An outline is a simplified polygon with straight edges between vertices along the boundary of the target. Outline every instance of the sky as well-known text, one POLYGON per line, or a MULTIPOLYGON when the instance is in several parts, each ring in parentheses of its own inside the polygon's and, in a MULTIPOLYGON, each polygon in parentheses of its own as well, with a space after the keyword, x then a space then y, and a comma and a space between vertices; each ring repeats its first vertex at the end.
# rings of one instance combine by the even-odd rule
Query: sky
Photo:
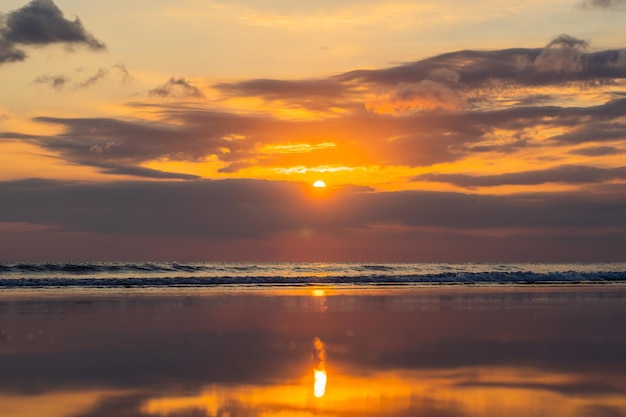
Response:
POLYGON ((293 2, 277 0, 147 0, 95 2, 72 0, 4 0, 0 8, 0 260, 96 260, 442 262, 578 262, 626 261, 626 0, 435 1, 329 0, 293 2), (311 186, 320 179, 327 188, 311 186))

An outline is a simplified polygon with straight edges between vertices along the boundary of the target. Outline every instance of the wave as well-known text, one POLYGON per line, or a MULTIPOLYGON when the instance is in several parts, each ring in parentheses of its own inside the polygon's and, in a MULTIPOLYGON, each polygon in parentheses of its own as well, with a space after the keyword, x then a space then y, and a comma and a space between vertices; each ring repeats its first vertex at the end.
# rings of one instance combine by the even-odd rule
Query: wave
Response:
MULTIPOLYGON (((200 264, 180 264, 175 262, 169 263, 112 263, 108 262, 98 263, 60 263, 48 262, 46 263, 8 263, 0 264, 0 274, 5 273, 40 273, 44 274, 51 273, 64 273, 80 275, 99 273, 136 272, 153 273, 179 271, 184 272, 192 272, 213 271, 225 268, 214 265, 200 264)), ((250 266, 231 267, 244 271, 248 271, 252 269, 250 266)))
POLYGON ((182 287, 197 286, 201 287, 212 286, 279 286, 290 285, 294 286, 339 284, 362 285, 450 284, 556 284, 561 283, 570 284, 593 283, 626 283, 626 272, 591 272, 585 273, 570 271, 569 272, 549 273, 544 274, 528 272, 493 272, 471 273, 465 272, 399 276, 395 275, 328 276, 321 277, 309 276, 225 276, 203 277, 165 277, 153 278, 149 277, 113 278, 69 278, 65 277, 27 278, 0 278, 0 288, 86 287, 100 288, 119 287, 182 287))

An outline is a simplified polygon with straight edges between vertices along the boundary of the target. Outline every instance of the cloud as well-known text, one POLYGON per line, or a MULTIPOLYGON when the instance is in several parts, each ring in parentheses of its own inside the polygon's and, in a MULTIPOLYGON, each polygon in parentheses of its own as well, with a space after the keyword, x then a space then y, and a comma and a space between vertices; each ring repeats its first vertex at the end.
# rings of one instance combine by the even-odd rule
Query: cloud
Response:
POLYGON ((534 62, 534 66, 541 72, 570 73, 579 73, 583 71, 583 58, 584 50, 588 48, 589 44, 583 40, 577 39, 566 34, 562 34, 557 37, 546 46, 537 57, 534 62))
POLYGON ((625 152, 615 147, 607 146, 590 146, 592 147, 587 147, 573 150, 568 153, 578 155, 591 156, 589 157, 600 156, 617 155, 625 152))
POLYGON ((33 82, 39 84, 45 84, 50 86, 55 89, 60 89, 71 84, 76 89, 84 89, 92 87, 104 79, 108 78, 112 72, 119 74, 121 83, 125 84, 132 81, 133 77, 123 63, 119 63, 108 67, 104 67, 100 68, 92 75, 81 81, 74 81, 69 77, 65 75, 58 75, 54 76, 46 75, 42 75, 36 78, 33 82))
POLYGON ((184 78, 178 78, 172 77, 163 85, 149 91, 149 95, 165 98, 191 98, 200 99, 205 97, 203 92, 184 78))
MULTIPOLYGON (((158 159, 201 162, 210 155, 218 155, 226 162, 235 162, 239 159, 245 159, 254 145, 253 141, 245 139, 248 132, 260 129, 268 123, 264 118, 240 116, 207 111, 207 112, 177 114, 184 123, 173 124, 138 120, 124 120, 101 118, 77 118, 71 119, 38 117, 35 121, 55 124, 66 127, 67 131, 55 137, 30 138, 33 142, 47 149, 59 152, 68 160, 81 164, 109 169, 111 165, 128 167, 158 159), (244 139, 232 140, 232 135, 241 135, 244 139)), ((5 138, 16 134, 4 133, 5 138)))
POLYGON ((576 409, 576 416, 585 417, 624 417, 624 413, 622 409, 618 406, 616 406, 598 403, 593 403, 589 404, 585 404, 579 405, 576 409))
POLYGON ((45 84, 50 86, 55 89, 62 89, 70 80, 69 78, 63 75, 52 76, 48 75, 43 75, 36 78, 33 82, 37 84, 45 84))
MULTIPOLYGON (((212 239, 258 239, 276 236, 284 232, 297 232, 304 226, 337 231, 348 228, 368 229, 375 224, 392 224, 397 226, 439 228, 473 231, 516 228, 546 228, 553 230, 572 228, 583 230, 606 227, 626 229, 626 219, 622 214, 626 206, 626 193, 617 185, 604 191, 520 194, 503 196, 491 196, 456 193, 411 191, 367 193, 347 189, 336 194, 332 201, 321 207, 311 203, 300 184, 254 180, 235 180, 176 182, 123 182, 99 184, 69 183, 36 180, 0 183, 0 188, 5 202, 0 208, 0 221, 53 225, 69 231, 212 239)), ((624 177, 623 169, 618 175, 624 177)))
POLYGON ((30 181, 0 184, 2 188, 17 198, 14 205, 2 207, 0 217, 8 216, 29 198, 39 199, 53 197, 45 210, 38 211, 31 220, 36 223, 49 221, 69 230, 79 230, 103 233, 137 233, 158 236, 179 236, 213 238, 247 238, 260 237, 297 227, 296 218, 301 215, 293 207, 294 202, 302 199, 300 187, 296 184, 276 183, 248 180, 227 180, 175 183, 145 183, 135 182, 85 185, 39 181, 30 181), (78 205, 67 213, 62 212, 74 205, 78 205), (55 192, 60 193, 53 198, 55 192))
POLYGON ((129 71, 126 66, 122 63, 118 63, 110 67, 120 72, 122 76, 122 81, 123 83, 127 83, 133 81, 134 78, 129 71))
POLYGON ((305 80, 291 80, 257 79, 231 83, 219 83, 213 86, 228 97, 258 97, 270 101, 278 100, 308 109, 323 111, 333 107, 348 107, 352 101, 359 97, 355 86, 348 83, 343 83, 333 77, 325 79, 305 80))
MULTIPOLYGON (((135 393, 123 395, 108 396, 99 401, 98 403, 86 412, 80 412, 72 415, 75 417, 111 417, 127 415, 132 415, 138 417, 152 417, 156 414, 142 411, 142 407, 146 401, 150 400, 150 395, 155 393, 135 393)), ((190 417, 204 417, 198 413, 197 415, 190 415, 190 417)), ((180 417, 186 417, 182 413, 180 417)))
POLYGON ((9 42, 25 45, 44 45, 54 43, 83 43, 94 50, 106 48, 103 44, 86 31, 78 17, 73 21, 65 19, 61 10, 50 0, 33 0, 27 5, 15 11, 8 13, 5 19, 5 26, 2 32, 3 38, 9 42))
POLYGON ((373 70, 355 70, 340 75, 336 78, 345 82, 358 82, 380 86, 394 86, 400 83, 417 83, 428 78, 434 72, 442 69, 458 74, 458 88, 467 89, 487 88, 496 80, 500 80, 508 88, 512 84, 522 86, 540 86, 554 84, 560 85, 569 81, 585 81, 603 79, 623 79, 626 75, 626 66, 622 64, 621 49, 588 52, 588 42, 566 35, 560 35, 542 48, 516 48, 488 51, 466 50, 448 53, 388 68, 373 70))
POLYGON ((432 173, 419 175, 413 178, 416 181, 423 181, 446 182, 457 186, 470 188, 475 187, 488 187, 506 185, 536 185, 548 183, 574 184, 597 183, 605 182, 617 179, 622 180, 626 180, 626 167, 612 168, 599 168, 586 166, 565 165, 549 169, 492 175, 476 175, 476 176, 461 174, 442 174, 432 173))
POLYGON ((330 79, 293 81, 284 80, 262 79, 258 79, 232 83, 220 83, 213 86, 229 95, 242 96, 258 96, 269 99, 289 99, 305 97, 331 97, 340 98, 345 96, 349 90, 349 86, 342 84, 332 78, 330 79))
MULTIPOLYGON (((575 127, 566 133, 553 136, 549 140, 562 144, 578 144, 594 142, 606 142, 626 139, 626 123, 600 121, 602 117, 598 117, 596 122, 592 122, 575 127)), ((626 112, 626 101, 620 101, 620 106, 623 107, 622 112, 626 112)), ((608 110, 612 111, 616 108, 607 108, 608 110)), ((609 117, 610 113, 606 112, 609 117)))
POLYGON ((100 68, 97 72, 97 73, 81 82, 77 85, 77 88, 87 88, 95 84, 106 76, 108 72, 108 70, 104 68, 100 68))
MULTIPOLYGON (((519 48, 490 51, 459 51, 379 70, 352 71, 320 79, 286 80, 255 79, 214 85, 223 100, 195 101, 191 104, 159 102, 130 103, 130 114, 150 114, 145 118, 83 118, 35 117, 35 122, 56 124, 63 132, 46 135, 31 135, 27 132, 0 132, 0 136, 8 140, 24 140, 57 154, 70 163, 98 167, 104 172, 135 172, 139 175, 163 175, 187 178, 186 173, 156 173, 142 169, 147 163, 157 161, 192 162, 217 161, 214 168, 223 174, 241 171, 249 167, 284 169, 296 166, 314 167, 319 165, 361 167, 374 166, 414 167, 455 162, 489 152, 497 152, 503 157, 515 155, 525 149, 540 150, 566 156, 571 149, 563 150, 563 146, 623 148, 619 143, 626 139, 626 98, 604 85, 619 85, 626 80, 626 68, 622 49, 588 52, 586 42, 561 34, 542 48, 529 49, 519 48), (277 103, 256 108, 254 113, 218 111, 213 107, 236 97, 256 97, 277 103), (315 110, 314 117, 303 118, 284 111, 293 107, 315 110), (306 144, 288 153, 270 151, 278 146, 306 144), (316 147, 322 143, 331 143, 330 147, 316 147), (331 109, 326 115, 317 113, 331 109)), ((172 77, 161 86, 149 91, 152 96, 177 99, 197 99, 205 96, 189 79, 172 77)), ((131 78, 124 64, 101 68, 94 74, 71 84, 77 88, 86 88, 116 74, 124 82, 131 78)), ((54 86, 55 79, 42 77, 39 81, 54 86)))
POLYGON ((583 90, 609 84, 620 84, 626 77, 626 53, 620 49, 591 51, 588 42, 562 33, 541 48, 514 48, 488 51, 480 50, 466 50, 448 53, 392 67, 372 70, 354 70, 320 79, 287 80, 257 79, 228 83, 219 83, 213 86, 228 98, 239 97, 257 97, 270 101, 280 101, 281 106, 296 106, 316 111, 325 111, 338 107, 350 112, 365 107, 374 112, 399 115, 422 111, 445 111, 496 107, 501 104, 523 106, 564 102, 572 98, 572 88, 583 90), (560 87, 547 93, 545 87, 560 87), (561 89, 568 84, 569 90, 561 89))
POLYGON ((464 100, 450 88, 439 83, 429 80, 425 80, 418 83, 401 83, 394 89, 382 94, 375 98, 367 101, 365 105, 368 110, 381 114, 406 114, 418 110, 455 110, 464 107, 464 100))
POLYGON ((5 63, 17 62, 25 60, 27 54, 23 51, 15 48, 13 44, 2 39, 0 34, 0 64, 5 63))
POLYGON ((185 180, 198 179, 201 177, 194 175, 166 172, 158 170, 141 167, 131 166, 118 166, 112 165, 110 166, 100 166, 103 172, 109 174, 133 176, 149 178, 164 179, 178 179, 185 180))
POLYGON ((57 43, 63 43, 67 45, 83 44, 94 50, 100 50, 105 49, 105 45, 84 29, 81 21, 77 18, 73 21, 67 20, 60 9, 56 6, 52 0, 32 0, 28 5, 8 13, 2 20, 0 28, 0 63, 23 61, 26 57, 25 52, 18 48, 22 46, 39 46, 57 43))
POLYGON ((626 0, 584 0, 580 5, 581 8, 586 9, 621 9, 626 7, 626 0))
POLYGON ((47 150, 58 153, 69 162, 108 169, 112 166, 127 169, 155 160, 202 162, 211 157, 228 165, 220 167, 223 172, 234 172, 248 166, 284 167, 295 163, 295 154, 267 153, 267 146, 290 143, 296 138, 310 145, 318 143, 333 143, 330 147, 310 146, 297 154, 297 165, 316 166, 321 159, 328 165, 347 166, 375 164, 410 166, 428 166, 436 163, 457 161, 480 152, 498 152, 512 155, 524 148, 613 141, 624 139, 623 126, 618 120, 626 115, 626 98, 591 107, 517 106, 500 110, 469 110, 450 112, 411 113, 399 118, 362 111, 320 120, 286 120, 266 115, 246 115, 178 106, 133 104, 160 115, 158 120, 99 118, 65 118, 37 117, 35 122, 55 124, 64 128, 63 132, 53 135, 32 135, 22 132, 0 132, 0 136, 8 140, 26 140, 47 150), (538 127, 567 132, 540 140, 531 134, 538 127), (489 140, 496 130, 499 135, 511 134, 510 140, 494 144, 489 140))

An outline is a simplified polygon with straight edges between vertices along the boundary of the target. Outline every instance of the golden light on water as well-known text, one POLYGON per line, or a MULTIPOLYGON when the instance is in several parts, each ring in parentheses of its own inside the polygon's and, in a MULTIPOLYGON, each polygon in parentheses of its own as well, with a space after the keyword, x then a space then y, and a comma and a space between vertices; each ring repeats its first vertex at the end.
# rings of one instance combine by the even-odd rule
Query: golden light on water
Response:
POLYGON ((313 339, 313 354, 314 368, 313 366, 314 378, 313 393, 315 398, 320 398, 324 396, 326 391, 327 376, 326 369, 326 346, 318 336, 313 339))
POLYGON ((325 370, 319 370, 315 369, 314 372, 314 395, 316 398, 320 398, 324 396, 326 388, 327 375, 325 370))

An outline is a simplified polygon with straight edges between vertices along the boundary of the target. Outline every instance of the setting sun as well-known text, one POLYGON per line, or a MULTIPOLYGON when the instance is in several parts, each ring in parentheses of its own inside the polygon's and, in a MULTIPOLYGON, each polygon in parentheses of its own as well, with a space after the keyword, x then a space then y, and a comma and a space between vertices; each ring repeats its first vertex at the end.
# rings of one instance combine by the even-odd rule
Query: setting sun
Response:
POLYGON ((321 180, 318 180, 313 183, 313 187, 320 188, 325 188, 326 186, 325 182, 321 180))

